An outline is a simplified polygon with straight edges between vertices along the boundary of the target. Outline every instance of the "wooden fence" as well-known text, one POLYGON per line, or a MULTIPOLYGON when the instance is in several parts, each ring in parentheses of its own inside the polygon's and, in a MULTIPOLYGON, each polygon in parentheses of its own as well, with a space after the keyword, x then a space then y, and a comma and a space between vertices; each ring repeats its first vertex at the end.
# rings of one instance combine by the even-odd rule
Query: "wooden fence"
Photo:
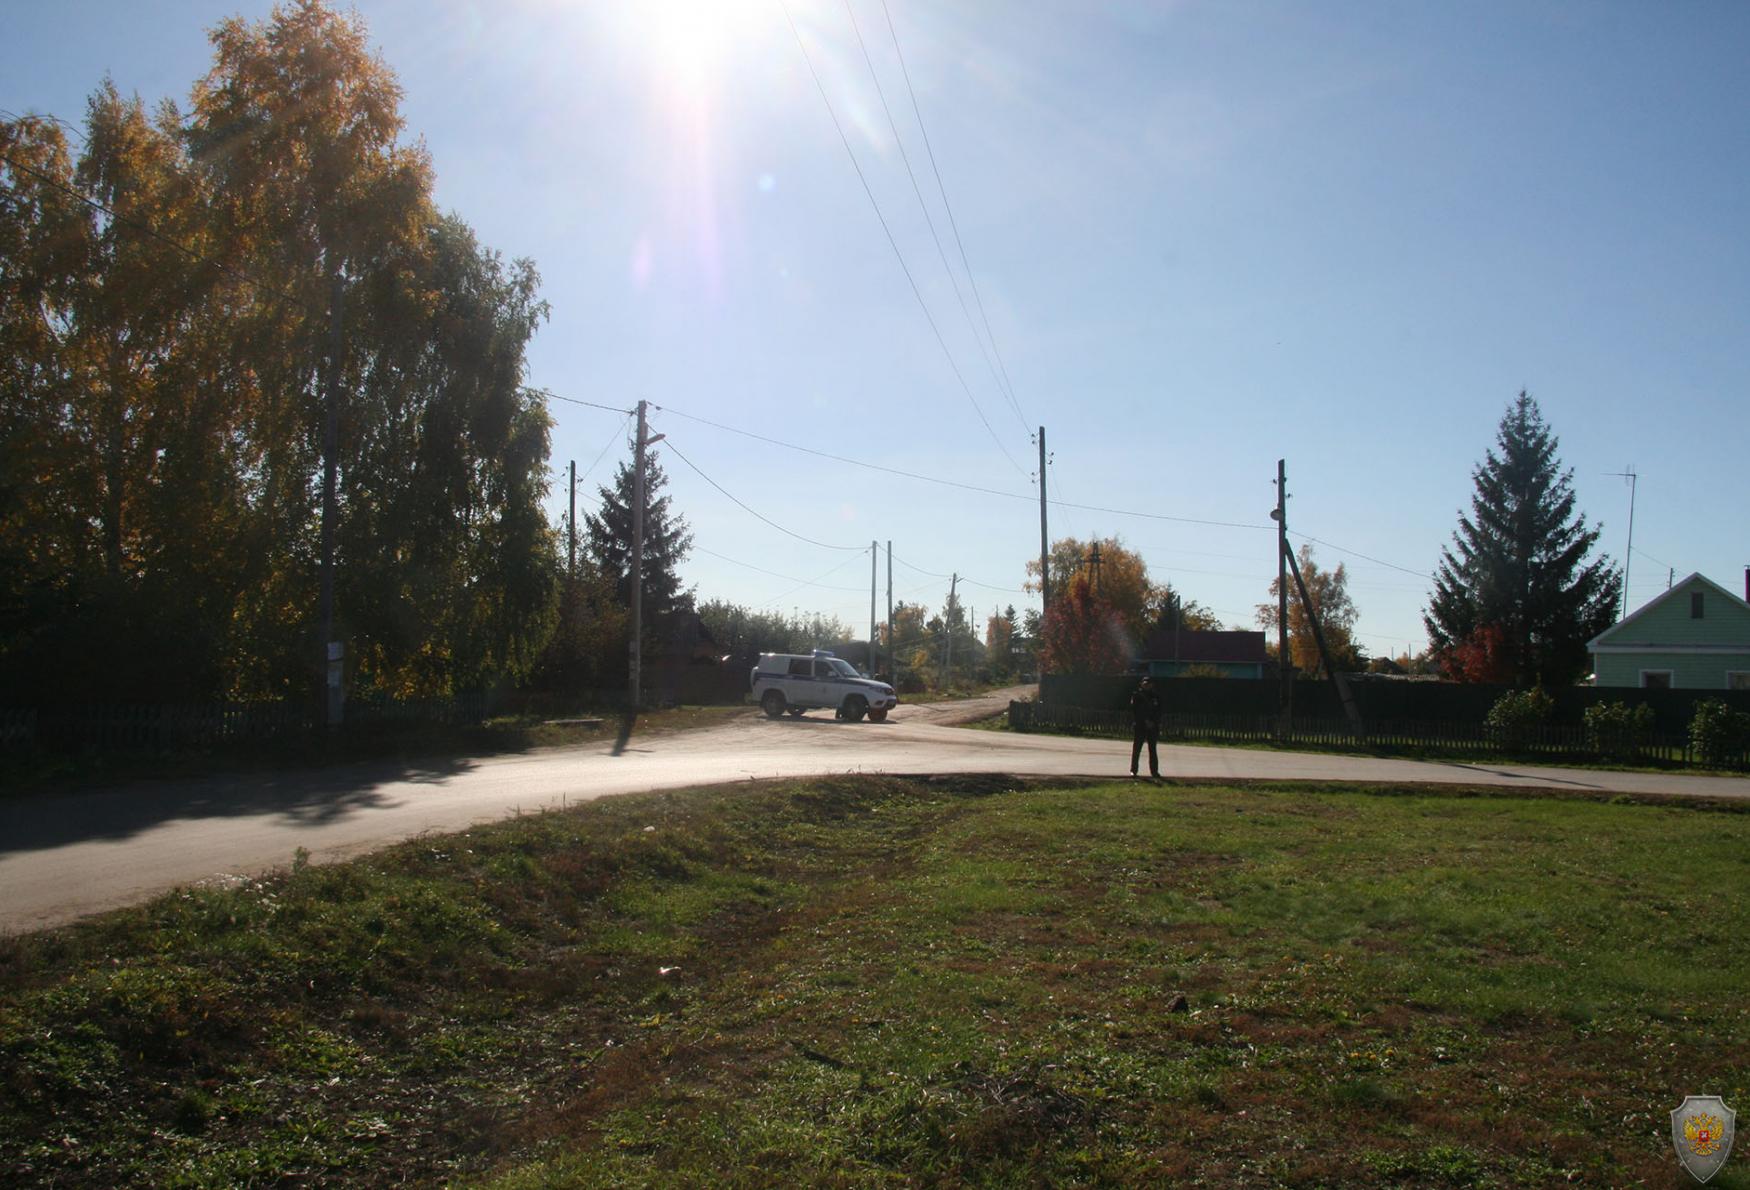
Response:
MULTIPOLYGON (((1497 756, 1506 755, 1549 761, 1588 762, 1600 760, 1600 753, 1581 726, 1554 724, 1521 729, 1510 740, 1481 723, 1392 720, 1369 724, 1365 737, 1358 737, 1345 718, 1296 718, 1285 738, 1274 715, 1242 714, 1197 714, 1170 712, 1162 716, 1160 738, 1164 741, 1223 743, 1282 743, 1371 750, 1422 749, 1497 756)), ((1009 708, 1010 727, 1018 731, 1060 732, 1130 739, 1133 727, 1132 714, 1124 711, 1011 701, 1009 708)), ((1655 733, 1615 759, 1658 764, 1690 764, 1693 760, 1688 734, 1655 733)), ((1734 767, 1750 767, 1750 755, 1745 755, 1734 767)))

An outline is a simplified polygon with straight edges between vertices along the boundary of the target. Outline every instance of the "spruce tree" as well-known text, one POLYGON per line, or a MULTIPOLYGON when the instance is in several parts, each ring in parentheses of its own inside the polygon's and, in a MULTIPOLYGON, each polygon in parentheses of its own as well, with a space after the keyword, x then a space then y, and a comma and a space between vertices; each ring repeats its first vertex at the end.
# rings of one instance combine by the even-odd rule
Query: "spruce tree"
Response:
MULTIPOLYGON (((665 624, 676 612, 692 607, 691 592, 682 592, 678 568, 689 552, 693 538, 683 517, 671 510, 669 496, 659 494, 667 482, 653 450, 646 458, 646 508, 644 520, 642 599, 647 629, 665 624)), ((623 462, 617 471, 612 488, 598 487, 601 503, 599 512, 584 519, 589 553, 594 562, 613 583, 619 605, 631 608, 632 507, 635 478, 633 465, 623 462)))
POLYGON ((1494 448, 1473 472, 1475 488, 1470 516, 1462 516, 1451 547, 1443 550, 1424 624, 1448 674, 1463 680, 1508 682, 1518 686, 1570 684, 1588 670, 1587 642, 1612 624, 1620 592, 1621 575, 1607 557, 1587 560, 1600 535, 1576 512, 1571 470, 1560 470, 1556 440, 1532 398, 1523 390, 1501 419, 1494 448))

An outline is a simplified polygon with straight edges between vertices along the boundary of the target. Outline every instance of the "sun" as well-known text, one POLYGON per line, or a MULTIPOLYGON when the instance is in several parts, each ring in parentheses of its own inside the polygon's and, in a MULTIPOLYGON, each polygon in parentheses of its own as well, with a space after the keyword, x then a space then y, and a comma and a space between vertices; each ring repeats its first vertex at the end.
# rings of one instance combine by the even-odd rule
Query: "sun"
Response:
POLYGON ((683 91, 696 92, 716 82, 737 53, 745 48, 750 37, 756 33, 759 19, 772 16, 771 5, 754 0, 643 0, 642 7, 654 67, 683 91))

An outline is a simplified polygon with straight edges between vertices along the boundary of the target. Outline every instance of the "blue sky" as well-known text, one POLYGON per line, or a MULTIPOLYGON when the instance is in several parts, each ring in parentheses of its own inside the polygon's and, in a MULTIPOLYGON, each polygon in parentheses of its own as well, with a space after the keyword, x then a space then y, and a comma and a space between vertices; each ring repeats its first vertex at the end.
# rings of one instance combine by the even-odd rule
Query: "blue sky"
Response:
MULTIPOLYGON (((438 198, 502 253, 535 260, 554 313, 530 349, 530 383, 620 408, 649 399, 655 428, 723 489, 796 534, 834 546, 893 540, 895 597, 940 607, 952 571, 978 615, 1014 602, 1040 537, 1028 427, 1047 427, 1052 498, 1151 517, 1052 508, 1051 536, 1117 534, 1186 595, 1249 628, 1275 565, 1268 520, 1276 458, 1288 459, 1291 527, 1319 538, 1318 561, 1348 566, 1363 645, 1376 654, 1420 646, 1428 581, 1507 403, 1529 388, 1557 433, 1583 509, 1615 560, 1626 552, 1630 463, 1639 474, 1630 605, 1694 570, 1741 590, 1750 315, 1750 7, 1728 3, 1073 3, 886 0, 1017 410, 980 354, 981 327, 878 0, 851 0, 900 136, 889 125, 842 0, 789 0, 815 70, 966 387, 958 382, 869 202, 778 0, 365 1, 358 8, 405 89, 404 117, 434 159, 438 198), (1015 494, 987 495, 833 462, 713 428, 682 413, 873 464, 1015 494), (973 318, 964 316, 902 163, 904 145, 973 318)), ((204 30, 226 15, 265 16, 265 3, 7 3, 0 107, 76 118, 104 73, 148 100, 183 98, 210 60, 204 30)), ((685 575, 702 596, 868 622, 869 557, 800 542, 750 515, 667 452, 670 492, 697 538, 685 575)), ((564 509, 563 465, 602 459, 578 494, 585 507, 625 448, 619 415, 555 402, 553 510, 564 509)))

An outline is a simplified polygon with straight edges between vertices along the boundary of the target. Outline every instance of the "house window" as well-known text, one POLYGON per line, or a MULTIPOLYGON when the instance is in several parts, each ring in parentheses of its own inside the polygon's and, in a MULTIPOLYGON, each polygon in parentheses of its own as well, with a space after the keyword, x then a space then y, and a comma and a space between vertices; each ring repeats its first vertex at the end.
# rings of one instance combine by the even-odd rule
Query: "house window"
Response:
POLYGON ((1691 592, 1690 614, 1692 619, 1704 619, 1704 596, 1702 592, 1691 592))
POLYGON ((1750 671, 1726 671, 1726 688, 1730 690, 1750 690, 1750 671))
POLYGON ((1640 684, 1642 688, 1653 689, 1670 689, 1673 685, 1673 675, 1671 670, 1641 670, 1640 675, 1641 679, 1640 684))

